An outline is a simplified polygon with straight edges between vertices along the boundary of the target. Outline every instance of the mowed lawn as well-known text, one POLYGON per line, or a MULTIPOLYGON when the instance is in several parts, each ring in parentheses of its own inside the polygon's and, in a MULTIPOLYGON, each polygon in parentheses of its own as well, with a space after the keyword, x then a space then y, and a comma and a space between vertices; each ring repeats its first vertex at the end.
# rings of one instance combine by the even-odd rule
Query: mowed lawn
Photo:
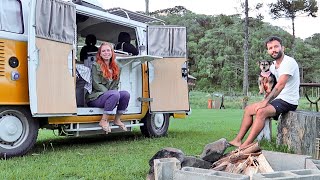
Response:
MULTIPOLYGON (((168 136, 160 138, 145 138, 140 132, 139 127, 132 132, 111 135, 107 136, 71 137, 59 137, 54 135, 53 131, 49 130, 40 130, 38 140, 34 148, 25 157, 18 157, 6 160, 0 160, 0 179, 120 179, 145 179, 149 169, 148 161, 156 152, 165 147, 173 147, 181 150, 187 155, 196 156, 200 154, 206 144, 213 142, 221 138, 225 138, 230 141, 236 134, 240 125, 243 111, 234 109, 215 110, 209 109, 194 109, 190 117, 183 119, 170 119, 170 124, 168 136)), ((275 147, 275 142, 270 143, 264 142, 260 145, 263 149, 274 150, 282 150, 275 147)), ((276 125, 273 125, 273 134, 275 134, 276 125)), ((273 141, 276 140, 274 135, 273 141)))

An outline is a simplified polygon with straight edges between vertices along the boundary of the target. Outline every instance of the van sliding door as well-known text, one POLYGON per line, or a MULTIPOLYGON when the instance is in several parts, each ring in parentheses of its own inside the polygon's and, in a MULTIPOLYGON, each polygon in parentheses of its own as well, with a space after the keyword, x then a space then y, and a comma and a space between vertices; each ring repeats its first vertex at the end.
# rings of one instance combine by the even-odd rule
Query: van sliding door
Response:
POLYGON ((75 96, 75 88, 74 65, 75 53, 74 48, 76 21, 76 11, 75 6, 71 3, 64 2, 59 0, 31 0, 30 19, 28 26, 28 69, 29 87, 30 105, 33 116, 63 116, 76 114, 77 110, 75 96))
POLYGON ((149 95, 152 100, 150 103, 150 112, 169 112, 190 111, 189 102, 187 78, 188 73, 186 63, 187 59, 186 38, 186 27, 162 26, 149 26, 147 31, 148 45, 148 55, 161 56, 165 58, 159 59, 149 62, 148 61, 149 73, 149 95))

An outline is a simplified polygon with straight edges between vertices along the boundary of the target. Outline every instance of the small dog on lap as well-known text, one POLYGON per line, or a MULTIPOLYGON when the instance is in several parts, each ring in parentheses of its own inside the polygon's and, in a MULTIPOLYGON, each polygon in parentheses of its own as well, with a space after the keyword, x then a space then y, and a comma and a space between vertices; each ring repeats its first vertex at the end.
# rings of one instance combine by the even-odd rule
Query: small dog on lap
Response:
POLYGON ((258 62, 261 72, 258 79, 259 90, 259 94, 265 94, 265 95, 270 93, 276 84, 276 80, 275 76, 271 73, 270 68, 273 62, 272 61, 262 60, 258 62))
MULTIPOLYGON (((261 72, 258 79, 259 90, 259 94, 264 94, 264 97, 268 97, 267 96, 272 90, 276 84, 277 82, 275 76, 271 73, 270 68, 273 62, 272 61, 262 60, 258 62, 261 72)), ((257 140, 260 141, 263 137, 267 139, 267 140, 271 140, 271 129, 270 131, 271 124, 271 120, 270 118, 266 118, 264 127, 257 137, 257 140)))

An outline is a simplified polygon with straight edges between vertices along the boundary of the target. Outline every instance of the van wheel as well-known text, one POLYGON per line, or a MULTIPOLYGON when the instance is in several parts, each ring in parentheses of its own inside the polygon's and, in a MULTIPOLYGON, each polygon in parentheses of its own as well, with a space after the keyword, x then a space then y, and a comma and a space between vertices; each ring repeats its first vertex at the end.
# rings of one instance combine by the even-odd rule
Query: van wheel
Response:
POLYGON ((167 133, 169 125, 169 115, 167 114, 158 113, 152 114, 147 113, 147 115, 142 119, 142 123, 144 123, 144 126, 140 126, 140 129, 143 135, 144 135, 147 137, 161 137, 167 135, 167 133))
POLYGON ((38 133, 39 125, 38 121, 32 118, 30 111, 23 107, 6 106, 4 107, 0 107, 0 158, 7 158, 15 156, 20 156, 25 154, 32 148, 36 141, 38 133))

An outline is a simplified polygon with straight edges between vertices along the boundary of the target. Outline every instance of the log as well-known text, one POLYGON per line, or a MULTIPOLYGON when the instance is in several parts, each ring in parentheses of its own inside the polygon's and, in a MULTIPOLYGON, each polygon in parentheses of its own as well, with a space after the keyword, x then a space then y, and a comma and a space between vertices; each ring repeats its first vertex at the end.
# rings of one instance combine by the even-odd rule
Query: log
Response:
POLYGON ((277 138, 276 143, 279 145, 287 145, 293 152, 297 154, 308 155, 315 157, 316 155, 316 138, 320 137, 320 112, 302 111, 290 111, 284 115, 279 119, 278 126, 277 138))
POLYGON ((259 163, 259 172, 261 173, 274 172, 274 171, 268 162, 263 154, 261 154, 257 159, 257 160, 259 163))
POLYGON ((267 118, 265 119, 265 123, 264 127, 259 134, 256 139, 260 142, 263 139, 265 139, 270 142, 272 137, 272 120, 271 118, 267 118))

